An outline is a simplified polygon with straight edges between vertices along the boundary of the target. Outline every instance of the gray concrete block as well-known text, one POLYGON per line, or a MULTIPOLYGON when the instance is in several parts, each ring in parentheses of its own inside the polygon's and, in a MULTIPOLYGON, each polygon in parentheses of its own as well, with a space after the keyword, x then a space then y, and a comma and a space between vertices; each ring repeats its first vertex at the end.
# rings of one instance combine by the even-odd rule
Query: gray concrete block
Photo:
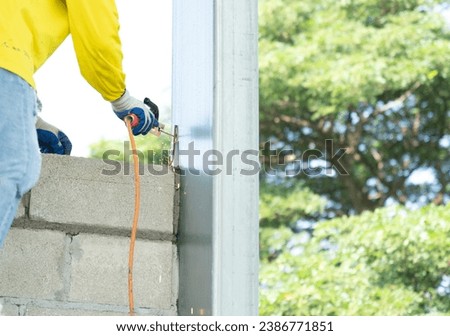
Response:
POLYGON ((10 297, 19 297, 52 299, 56 298, 58 292, 62 290, 63 286, 63 280, 59 270, 64 258, 64 233, 44 230, 37 231, 18 228, 12 228, 9 233, 4 246, 0 251, 0 295, 10 297))
MULTIPOLYGON (((27 304, 25 311, 25 315, 28 316, 129 316, 128 307, 123 306, 118 309, 115 307, 109 311, 107 306, 102 309, 90 309, 89 305, 86 305, 85 309, 77 306, 72 308, 71 307, 61 308, 56 305, 52 307, 43 307, 33 304, 27 304)), ((135 309, 135 316, 177 316, 176 311, 170 310, 139 309, 135 309)))
MULTIPOLYGON (((134 210, 134 182, 132 173, 127 174, 124 164, 120 163, 121 168, 120 173, 111 175, 111 165, 105 163, 101 160, 52 155, 43 155, 43 164, 41 177, 38 183, 31 192, 30 207, 30 219, 36 221, 56 223, 75 226, 74 232, 83 232, 83 228, 89 227, 91 231, 110 234, 115 230, 130 231, 134 210)), ((140 211, 139 232, 157 232, 171 235, 173 231, 174 181, 174 174, 166 167, 167 173, 159 176, 153 175, 148 171, 148 167, 143 167, 143 174, 141 178, 141 204, 140 211)), ((151 167, 157 169, 162 169, 162 167, 151 167)))
POLYGON ((31 304, 26 306, 25 316, 126 316, 127 314, 126 312, 108 311, 100 311, 85 309, 87 310, 81 309, 57 308, 41 307, 31 304))
POLYGON ((24 205, 22 201, 19 204, 16 214, 15 219, 17 219, 25 217, 26 213, 24 205))
MULTIPOLYGON (((129 238, 121 237, 111 237, 81 234, 73 238, 70 251, 72 258, 71 283, 68 300, 75 302, 88 302, 117 305, 128 305, 128 270, 129 238)), ((171 309, 172 297, 172 243, 164 242, 137 240, 135 248, 134 269, 134 286, 135 308, 139 307, 159 309, 171 309)))
POLYGON ((0 300, 0 316, 19 316, 19 306, 15 304, 13 304, 5 300, 1 299, 0 300))

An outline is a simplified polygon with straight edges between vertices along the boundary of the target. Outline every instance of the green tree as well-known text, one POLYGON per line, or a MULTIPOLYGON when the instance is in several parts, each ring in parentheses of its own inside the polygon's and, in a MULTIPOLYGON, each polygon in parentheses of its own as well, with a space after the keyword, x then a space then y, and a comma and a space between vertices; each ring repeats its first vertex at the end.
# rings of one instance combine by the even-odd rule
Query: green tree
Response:
POLYGON ((309 189, 298 183, 291 185, 285 183, 277 185, 272 184, 262 183, 260 187, 260 251, 260 258, 263 263, 270 262, 278 257, 285 249, 287 240, 302 239, 302 236, 293 235, 301 231, 311 231, 316 218, 323 210, 326 204, 326 200, 310 191, 309 189))
POLYGON ((388 1, 368 0, 262 0, 260 7, 260 124, 262 142, 269 141, 271 146, 263 144, 265 157, 262 170, 268 175, 282 176, 287 172, 298 179, 312 191, 327 198, 328 217, 375 209, 389 202, 404 204, 411 202, 443 204, 448 200, 450 130, 450 34, 441 15, 434 10, 434 0, 392 0, 388 1), (329 169, 330 174, 307 174, 302 170, 318 151, 324 155, 320 159, 312 161, 325 167, 342 165, 347 174, 329 169), (432 183, 413 184, 410 175, 424 169, 434 176, 432 183), (345 154, 340 158, 334 155, 339 148, 346 148, 345 154), (332 139, 333 147, 325 146, 325 139, 332 139))
POLYGON ((450 229, 449 206, 443 206, 449 201, 450 97, 450 32, 436 6, 440 1, 420 0, 327 0, 261 0, 260 5, 260 123, 263 159, 261 198, 261 232, 260 313, 264 315, 391 315, 450 314, 450 229), (430 183, 414 184, 411 175, 421 171, 434 177, 430 183), (377 209, 389 203, 412 205, 435 203, 413 212, 402 206, 377 209), (316 224, 316 218, 331 218, 342 217, 316 224), (345 148, 345 156, 333 155, 341 148, 345 148), (318 175, 316 167, 326 168, 318 175), (334 146, 324 145, 328 138, 334 146))
MULTIPOLYGON (((158 137, 151 135, 145 137, 141 136, 135 137, 137 149, 140 156, 140 163, 166 165, 169 163, 171 144, 171 140, 168 136, 162 135, 158 137)), ((111 140, 106 140, 104 139, 90 146, 90 157, 101 159, 106 159, 119 161, 132 162, 132 151, 129 141, 111 140)))
POLYGON ((399 206, 379 209, 356 216, 344 217, 319 223, 315 228, 313 236, 305 232, 295 235, 284 229, 273 232, 262 230, 262 241, 279 248, 279 256, 271 261, 269 254, 262 255, 260 278, 260 315, 408 315, 441 314, 450 315, 450 280, 446 283, 443 279, 450 279, 450 205, 442 206, 430 205, 415 211, 409 211, 399 206))

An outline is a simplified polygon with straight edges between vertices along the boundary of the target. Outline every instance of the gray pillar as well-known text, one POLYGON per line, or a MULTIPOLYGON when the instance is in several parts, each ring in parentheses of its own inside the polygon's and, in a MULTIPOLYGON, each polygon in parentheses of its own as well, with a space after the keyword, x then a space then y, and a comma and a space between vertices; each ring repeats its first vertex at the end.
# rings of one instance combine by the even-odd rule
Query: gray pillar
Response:
POLYGON ((179 315, 256 315, 258 311, 258 176, 257 172, 258 154, 258 113, 257 0, 173 0, 173 124, 179 125, 179 154, 178 161, 181 177, 181 200, 179 242, 180 264, 180 286, 179 315))

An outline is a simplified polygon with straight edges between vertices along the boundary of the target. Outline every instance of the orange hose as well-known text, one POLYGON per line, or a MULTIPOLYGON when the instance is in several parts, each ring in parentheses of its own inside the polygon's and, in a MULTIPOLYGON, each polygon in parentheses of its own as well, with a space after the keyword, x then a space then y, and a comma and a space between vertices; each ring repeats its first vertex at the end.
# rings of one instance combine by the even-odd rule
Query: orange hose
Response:
POLYGON ((130 118, 126 117, 125 121, 128 131, 133 154, 134 170, 135 196, 134 216, 133 221, 131 233, 131 238, 129 251, 128 272, 128 286, 129 308, 129 314, 130 316, 134 315, 134 304, 133 281, 133 276, 134 254, 136 237, 138 221, 139 217, 140 199, 140 187, 139 164, 139 158, 137 153, 135 140, 132 131, 131 122, 130 118))

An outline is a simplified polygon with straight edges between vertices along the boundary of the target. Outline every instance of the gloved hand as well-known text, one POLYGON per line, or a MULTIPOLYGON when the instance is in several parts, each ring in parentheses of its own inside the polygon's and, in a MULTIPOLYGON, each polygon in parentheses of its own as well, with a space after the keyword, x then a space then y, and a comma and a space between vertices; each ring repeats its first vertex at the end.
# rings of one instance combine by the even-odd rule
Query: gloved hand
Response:
POLYGON ((40 149, 41 153, 50 153, 64 155, 70 155, 72 148, 71 142, 64 132, 61 131, 57 128, 49 124, 39 117, 37 117, 36 124, 36 128, 38 139, 40 149))
MULTIPOLYGON (((133 127, 133 134, 138 135, 140 134, 145 135, 153 128, 159 126, 159 123, 154 114, 155 111, 150 110, 143 102, 131 96, 127 90, 126 90, 124 94, 118 99, 112 102, 111 102, 113 110, 118 117, 123 120, 126 116, 130 114, 134 114, 138 117, 139 121, 137 125, 133 127)), ((156 104, 155 106, 156 110, 157 108, 156 104)))

